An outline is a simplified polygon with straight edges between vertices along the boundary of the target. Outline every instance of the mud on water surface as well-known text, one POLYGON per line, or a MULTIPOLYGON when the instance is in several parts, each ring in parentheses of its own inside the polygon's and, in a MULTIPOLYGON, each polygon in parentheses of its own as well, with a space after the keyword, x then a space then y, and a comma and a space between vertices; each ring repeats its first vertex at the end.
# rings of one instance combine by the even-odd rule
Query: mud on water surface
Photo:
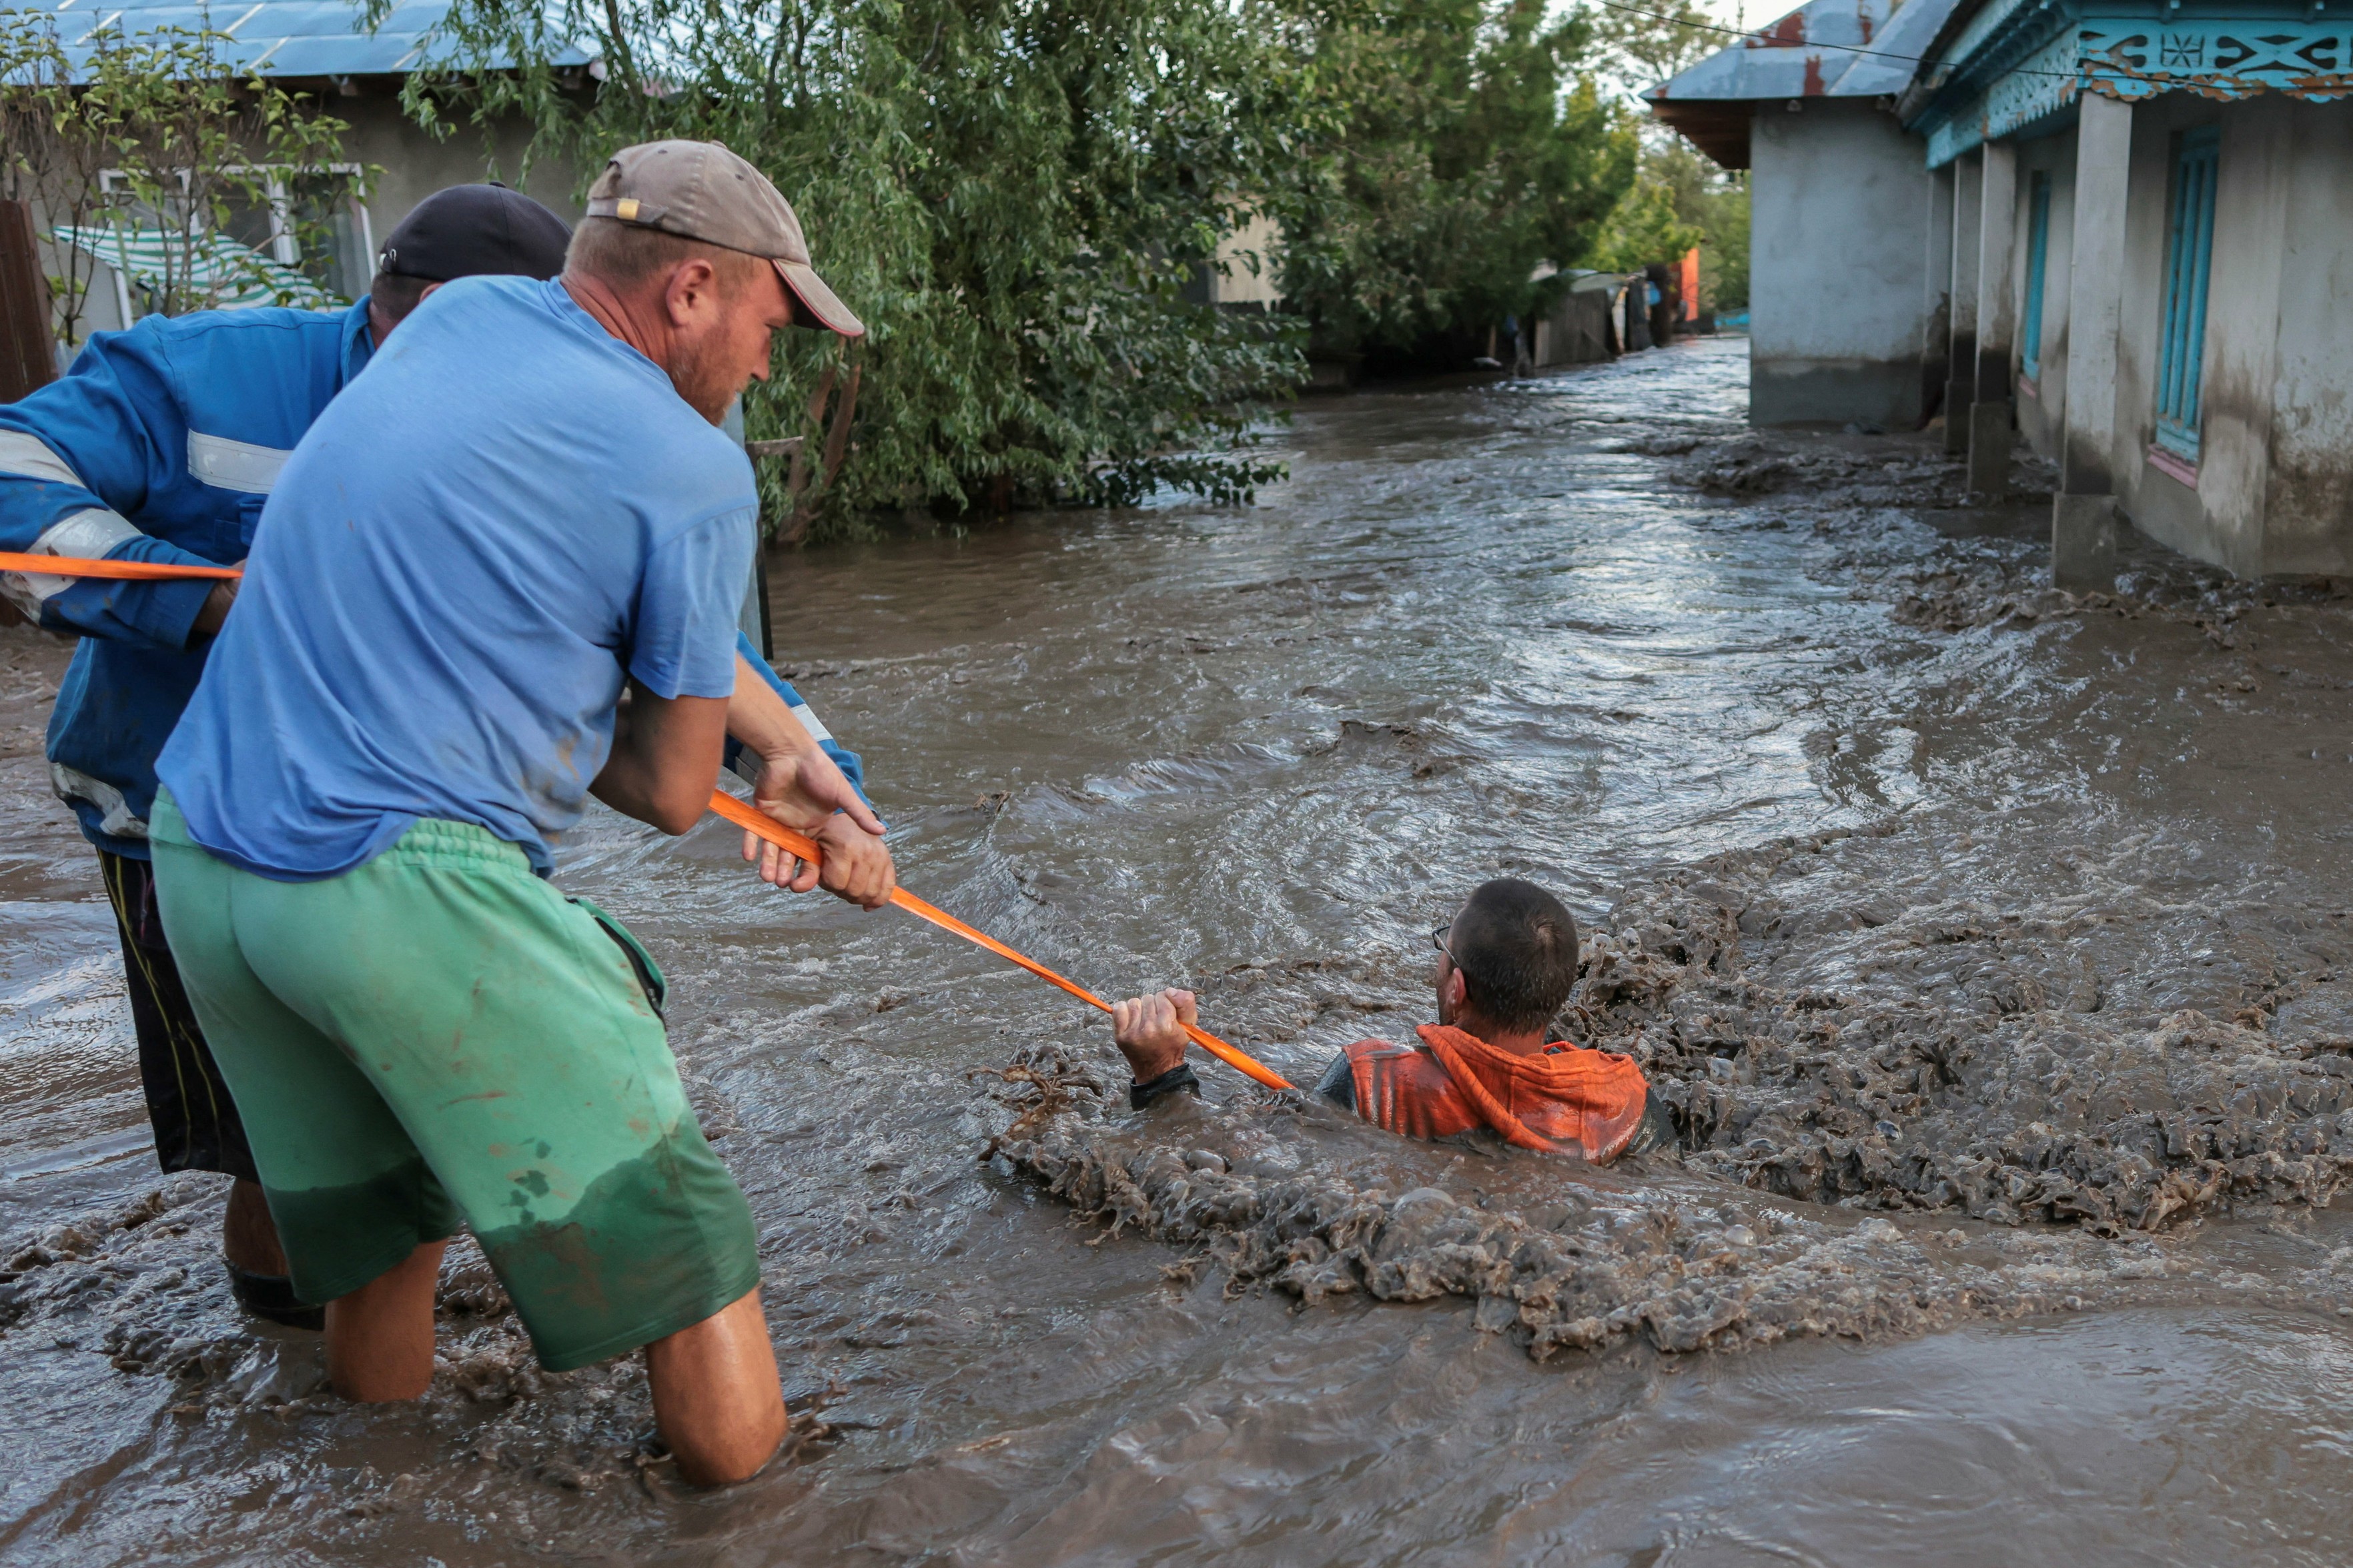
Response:
POLYGON ((1118 1060, 1092 1014, 917 927, 759 890, 717 827, 673 843, 600 815, 566 848, 561 879, 632 921, 672 976, 673 1033, 699 1113, 761 1220, 768 1310, 799 1423, 791 1461, 724 1495, 685 1495, 670 1478, 635 1363, 543 1375, 478 1253, 454 1249, 434 1391, 413 1409, 354 1411, 322 1394, 314 1338, 238 1320, 213 1262, 220 1183, 152 1174, 106 913, 79 841, 39 789, 37 727, 58 657, 22 634, 5 647, 5 1007, 0 1283, 0 1557, 28 1562, 1600 1562, 2342 1561, 2353 1545, 2337 1479, 2353 1433, 2353 1231, 2329 1205, 2353 1160, 2353 890, 2343 867, 2353 609, 2330 583, 2244 584, 2147 549, 2106 595, 2042 586, 2045 470, 2021 458, 2008 502, 1959 494, 1960 470, 1923 437, 1747 434, 1737 339, 1517 384, 1311 405, 1293 430, 1295 478, 1255 509, 1034 520, 989 534, 810 554, 777 589, 780 654, 833 727, 867 752, 909 886, 1103 991, 1191 984, 1209 1025, 1303 1082, 1343 1043, 1426 1019, 1428 931, 1476 879, 1507 871, 1557 888, 1589 930, 1583 981, 1561 1027, 1644 1062, 1683 1147, 1601 1171, 1480 1141, 1418 1147, 1204 1066, 1209 1098, 1129 1114, 1118 1060))

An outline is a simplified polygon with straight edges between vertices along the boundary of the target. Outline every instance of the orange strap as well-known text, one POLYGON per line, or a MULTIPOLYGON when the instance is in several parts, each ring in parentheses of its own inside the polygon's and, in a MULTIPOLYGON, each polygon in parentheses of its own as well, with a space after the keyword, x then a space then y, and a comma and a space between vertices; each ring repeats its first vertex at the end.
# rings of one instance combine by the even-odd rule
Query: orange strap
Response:
MULTIPOLYGON (((239 568, 132 561, 98 560, 0 552, 0 571, 131 580, 157 580, 199 578, 237 579, 243 574, 239 568)), ((1108 1014, 1110 1005, 1065 977, 901 889, 892 891, 892 903, 992 952, 1108 1014)), ((724 792, 713 791, 712 811, 814 865, 821 864, 822 855, 815 841, 786 827, 724 792)), ((1239 1049, 1193 1026, 1185 1026, 1187 1036, 1204 1049, 1258 1082, 1281 1090, 1293 1086, 1239 1049)))
MULTIPOLYGON (((1112 1011, 1110 1005, 1090 992, 1042 964, 902 889, 895 888, 889 901, 903 910, 987 949, 1105 1013, 1112 1011)), ((712 812, 811 864, 821 864, 821 852, 814 840, 778 823, 744 802, 723 791, 714 791, 710 805, 712 812)), ((1187 1025, 1186 1033, 1194 1043, 1257 1082, 1280 1090, 1293 1086, 1241 1050, 1194 1026, 1187 1025)))
POLYGON ((0 572, 138 581, 177 579, 236 580, 243 575, 240 568, 131 560, 97 560, 0 551, 0 572))

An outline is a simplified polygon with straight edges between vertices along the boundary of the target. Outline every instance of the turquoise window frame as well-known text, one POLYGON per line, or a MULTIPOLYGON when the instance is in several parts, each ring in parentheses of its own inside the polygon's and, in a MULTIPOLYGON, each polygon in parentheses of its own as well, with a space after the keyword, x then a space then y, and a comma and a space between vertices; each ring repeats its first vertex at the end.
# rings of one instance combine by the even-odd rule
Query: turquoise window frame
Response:
POLYGON ((2156 403, 2156 441, 2161 447, 2192 464, 2199 460, 2200 442, 2200 384, 2213 236, 2220 135, 2214 127, 2185 132, 2177 144, 2165 274, 2166 281, 2156 403))
POLYGON ((2027 284, 2021 346, 2021 372, 2028 382, 2039 382, 2048 250, 2052 177, 2047 172, 2036 172, 2030 177, 2027 284))

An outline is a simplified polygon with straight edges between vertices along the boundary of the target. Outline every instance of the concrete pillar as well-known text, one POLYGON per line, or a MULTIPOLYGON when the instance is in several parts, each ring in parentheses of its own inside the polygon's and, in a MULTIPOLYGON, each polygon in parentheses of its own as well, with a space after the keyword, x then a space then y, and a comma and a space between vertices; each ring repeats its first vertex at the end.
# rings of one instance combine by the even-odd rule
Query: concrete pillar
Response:
POLYGON ((1946 395, 1946 451, 1956 454, 1967 451, 1970 405, 1975 401, 1977 351, 1976 346, 1978 298, 1978 228, 1981 217, 1981 160, 1978 153, 1962 154, 1952 163, 1954 205, 1951 246, 1949 370, 1946 395))
POLYGON ((2068 360, 2063 405, 2060 493, 2053 500, 2053 573, 2055 585, 2074 590, 2113 586, 2118 529, 2113 498, 2117 361, 2132 121, 2131 105, 2086 91, 2079 100, 2069 295, 2068 360))
POLYGON ((1988 142, 1981 150, 1975 392, 1969 420, 1969 490, 1991 497, 2005 495, 2013 441, 2011 362, 2019 308, 2015 286, 2018 190, 2016 145, 2009 142, 1988 142))
POLYGON ((1923 320, 1926 323, 1922 356, 1922 406, 1925 412, 1939 409, 1950 372, 1949 354, 1951 329, 1950 306, 1953 231, 1953 173, 1950 165, 1930 172, 1928 219, 1926 228, 1926 263, 1924 270, 1923 320))

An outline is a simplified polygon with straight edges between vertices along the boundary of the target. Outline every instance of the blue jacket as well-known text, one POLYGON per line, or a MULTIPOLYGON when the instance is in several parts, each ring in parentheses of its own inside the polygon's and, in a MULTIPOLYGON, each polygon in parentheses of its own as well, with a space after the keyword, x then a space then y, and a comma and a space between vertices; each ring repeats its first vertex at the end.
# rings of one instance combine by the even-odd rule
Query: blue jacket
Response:
MULTIPOLYGON (((16 404, 0 405, 0 550, 73 556, 232 565, 246 559, 265 500, 291 449, 328 402, 366 364, 373 352, 365 300, 335 312, 274 308, 146 318, 126 331, 95 333, 65 377, 16 404)), ((156 758, 201 678, 210 640, 192 629, 212 584, 206 582, 127 583, 0 574, 0 593, 47 630, 80 637, 54 709, 46 742, 53 787, 76 811, 85 836, 102 849, 143 859, 156 758)), ((816 733, 822 731, 807 706, 739 637, 739 647, 816 733)), ((860 760, 828 739, 824 746, 862 790, 860 760)))

